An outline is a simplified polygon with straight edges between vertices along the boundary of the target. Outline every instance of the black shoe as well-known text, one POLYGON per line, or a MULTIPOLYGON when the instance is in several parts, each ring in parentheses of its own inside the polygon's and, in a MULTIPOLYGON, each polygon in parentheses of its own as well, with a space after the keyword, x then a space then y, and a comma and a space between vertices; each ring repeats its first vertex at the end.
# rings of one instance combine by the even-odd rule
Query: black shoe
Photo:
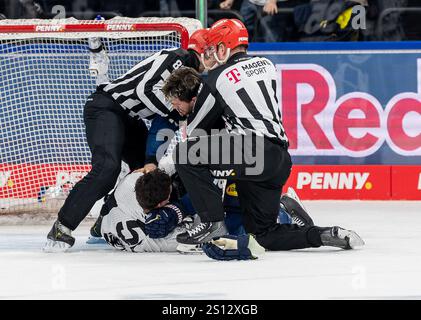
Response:
POLYGON ((338 247, 346 250, 353 249, 358 246, 363 246, 365 243, 357 233, 353 231, 344 229, 335 225, 334 227, 324 228, 319 228, 320 232, 321 241, 324 246, 329 246, 338 247))
MULTIPOLYGON (((185 254, 202 254, 203 252, 202 248, 203 244, 184 244, 178 243, 176 250, 180 253, 185 254)), ((193 218, 193 216, 186 216, 183 220, 181 224, 180 228, 183 228, 185 230, 190 230, 194 229, 197 225, 201 223, 200 217, 196 214, 193 218)))
POLYGON ((98 238, 102 237, 101 231, 101 227, 103 216, 99 215, 96 221, 92 227, 91 227, 90 231, 90 235, 93 237, 98 238))
POLYGON ((292 188, 288 188, 288 192, 282 195, 280 201, 280 205, 284 207, 287 213, 290 215, 293 222, 301 227, 309 227, 314 226, 314 222, 305 209, 300 200, 295 192, 292 188))
POLYGON ((57 220, 53 225, 50 231, 47 236, 47 241, 43 249, 46 252, 63 252, 72 247, 75 242, 75 238, 71 236, 71 230, 63 225, 57 220))
POLYGON ((200 223, 192 229, 178 235, 177 236, 177 242, 182 244, 193 245, 202 244, 210 241, 216 237, 220 237, 227 234, 227 230, 223 221, 217 222, 204 222, 200 223))

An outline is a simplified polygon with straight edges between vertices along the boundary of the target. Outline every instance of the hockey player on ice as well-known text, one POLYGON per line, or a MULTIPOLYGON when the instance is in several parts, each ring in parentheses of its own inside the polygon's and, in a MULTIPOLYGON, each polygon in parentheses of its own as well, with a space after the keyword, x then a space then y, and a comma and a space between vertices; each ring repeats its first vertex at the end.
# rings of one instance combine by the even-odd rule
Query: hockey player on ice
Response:
POLYGON ((178 233, 186 231, 192 224, 193 219, 185 213, 187 211, 182 204, 170 201, 170 195, 172 190, 171 179, 166 173, 160 170, 154 170, 146 174, 135 172, 128 174, 119 184, 115 190, 107 199, 102 209, 99 217, 94 227, 104 238, 106 242, 117 249, 134 252, 171 252, 176 251, 177 243, 175 238, 178 233))
MULTIPOLYGON (((102 236, 108 244, 120 250, 135 252, 174 252, 177 248, 176 235, 191 229, 194 220, 193 216, 195 213, 186 195, 177 200, 178 191, 174 190, 175 185, 171 181, 170 177, 163 171, 157 169, 144 174, 138 171, 129 174, 122 179, 112 194, 108 196, 91 233, 102 236)), ((281 201, 283 210, 280 211, 280 216, 285 221, 289 219, 301 224, 313 224, 313 220, 301 208, 290 189, 288 194, 283 195, 281 201)), ((229 217, 231 212, 227 212, 226 220, 231 226, 231 234, 236 235, 244 234, 238 233, 239 225, 229 217)), ((196 246, 182 252, 187 253, 201 252, 201 246, 196 246)))

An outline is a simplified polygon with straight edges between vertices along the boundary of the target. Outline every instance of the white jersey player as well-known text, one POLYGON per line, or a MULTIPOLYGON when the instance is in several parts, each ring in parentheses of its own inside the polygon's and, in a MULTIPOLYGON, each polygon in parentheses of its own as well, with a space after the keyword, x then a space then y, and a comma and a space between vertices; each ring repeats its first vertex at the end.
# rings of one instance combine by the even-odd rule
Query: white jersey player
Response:
POLYGON ((177 244, 176 239, 176 235, 187 230, 189 222, 182 222, 184 214, 178 205, 169 203, 169 195, 168 191, 171 192, 171 182, 169 177, 163 172, 159 170, 155 170, 145 175, 139 172, 134 172, 126 176, 119 184, 113 193, 108 198, 101 212, 100 220, 100 233, 108 243, 118 249, 127 251, 138 252, 169 252, 176 251, 177 244), (144 207, 153 206, 153 209, 145 209, 138 203, 141 202, 144 207), (159 194, 153 194, 156 188, 160 189, 159 194), (164 195, 164 200, 158 198, 164 195), (154 201, 160 201, 155 206, 154 201))
MULTIPOLYGON (((178 251, 188 253, 202 252, 201 246, 180 247, 176 240, 176 236, 191 229, 193 222, 192 217, 186 214, 194 214, 194 209, 189 207, 188 202, 180 200, 180 203, 171 203, 169 199, 172 191, 172 182, 170 178, 165 172, 158 169, 147 173, 135 172, 129 174, 120 181, 113 193, 109 195, 101 211, 100 216, 91 231, 91 236, 103 237, 109 244, 117 249, 134 252, 171 252, 178 251)), ((285 194, 280 198, 283 205, 282 215, 302 221, 301 225, 313 225, 313 221, 299 204, 289 194, 285 194)), ((231 226, 229 230, 230 234, 237 235, 241 234, 242 224, 235 216, 237 205, 231 200, 227 205, 227 215, 225 219, 226 223, 231 226)), ((196 214, 195 225, 200 222, 196 214)), ((180 185, 176 189, 180 194, 180 185)))

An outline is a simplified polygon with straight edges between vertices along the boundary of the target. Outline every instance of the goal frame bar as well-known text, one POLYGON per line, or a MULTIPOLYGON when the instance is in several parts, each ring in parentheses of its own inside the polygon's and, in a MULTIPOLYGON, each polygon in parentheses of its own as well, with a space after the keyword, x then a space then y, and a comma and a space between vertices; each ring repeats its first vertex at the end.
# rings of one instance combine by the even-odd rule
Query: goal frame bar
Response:
POLYGON ((158 31, 179 32, 181 41, 180 45, 182 49, 187 49, 189 38, 189 32, 183 25, 176 23, 122 23, 106 23, 103 21, 96 21, 92 24, 93 20, 88 24, 84 23, 72 24, 39 24, 17 25, 0 25, 0 34, 17 34, 21 33, 30 34, 55 34, 72 33, 95 32, 111 33, 120 32, 131 32, 158 31))

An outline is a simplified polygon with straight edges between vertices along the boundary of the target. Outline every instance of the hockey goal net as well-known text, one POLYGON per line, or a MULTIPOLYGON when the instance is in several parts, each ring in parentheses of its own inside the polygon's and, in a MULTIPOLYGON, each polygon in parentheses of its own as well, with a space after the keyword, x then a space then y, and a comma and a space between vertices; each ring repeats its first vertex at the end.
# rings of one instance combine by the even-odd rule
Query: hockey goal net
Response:
POLYGON ((111 80, 120 76, 141 60, 161 49, 187 46, 189 35, 202 26, 198 20, 186 18, 119 18, 103 21, 79 21, 73 18, 60 20, 0 20, 0 214, 20 213, 57 212, 71 188, 90 170, 90 152, 86 142, 83 120, 83 107, 86 99, 95 89, 95 79, 90 76, 88 68, 89 64, 88 37, 100 37, 107 50, 110 61, 109 76, 111 80))

